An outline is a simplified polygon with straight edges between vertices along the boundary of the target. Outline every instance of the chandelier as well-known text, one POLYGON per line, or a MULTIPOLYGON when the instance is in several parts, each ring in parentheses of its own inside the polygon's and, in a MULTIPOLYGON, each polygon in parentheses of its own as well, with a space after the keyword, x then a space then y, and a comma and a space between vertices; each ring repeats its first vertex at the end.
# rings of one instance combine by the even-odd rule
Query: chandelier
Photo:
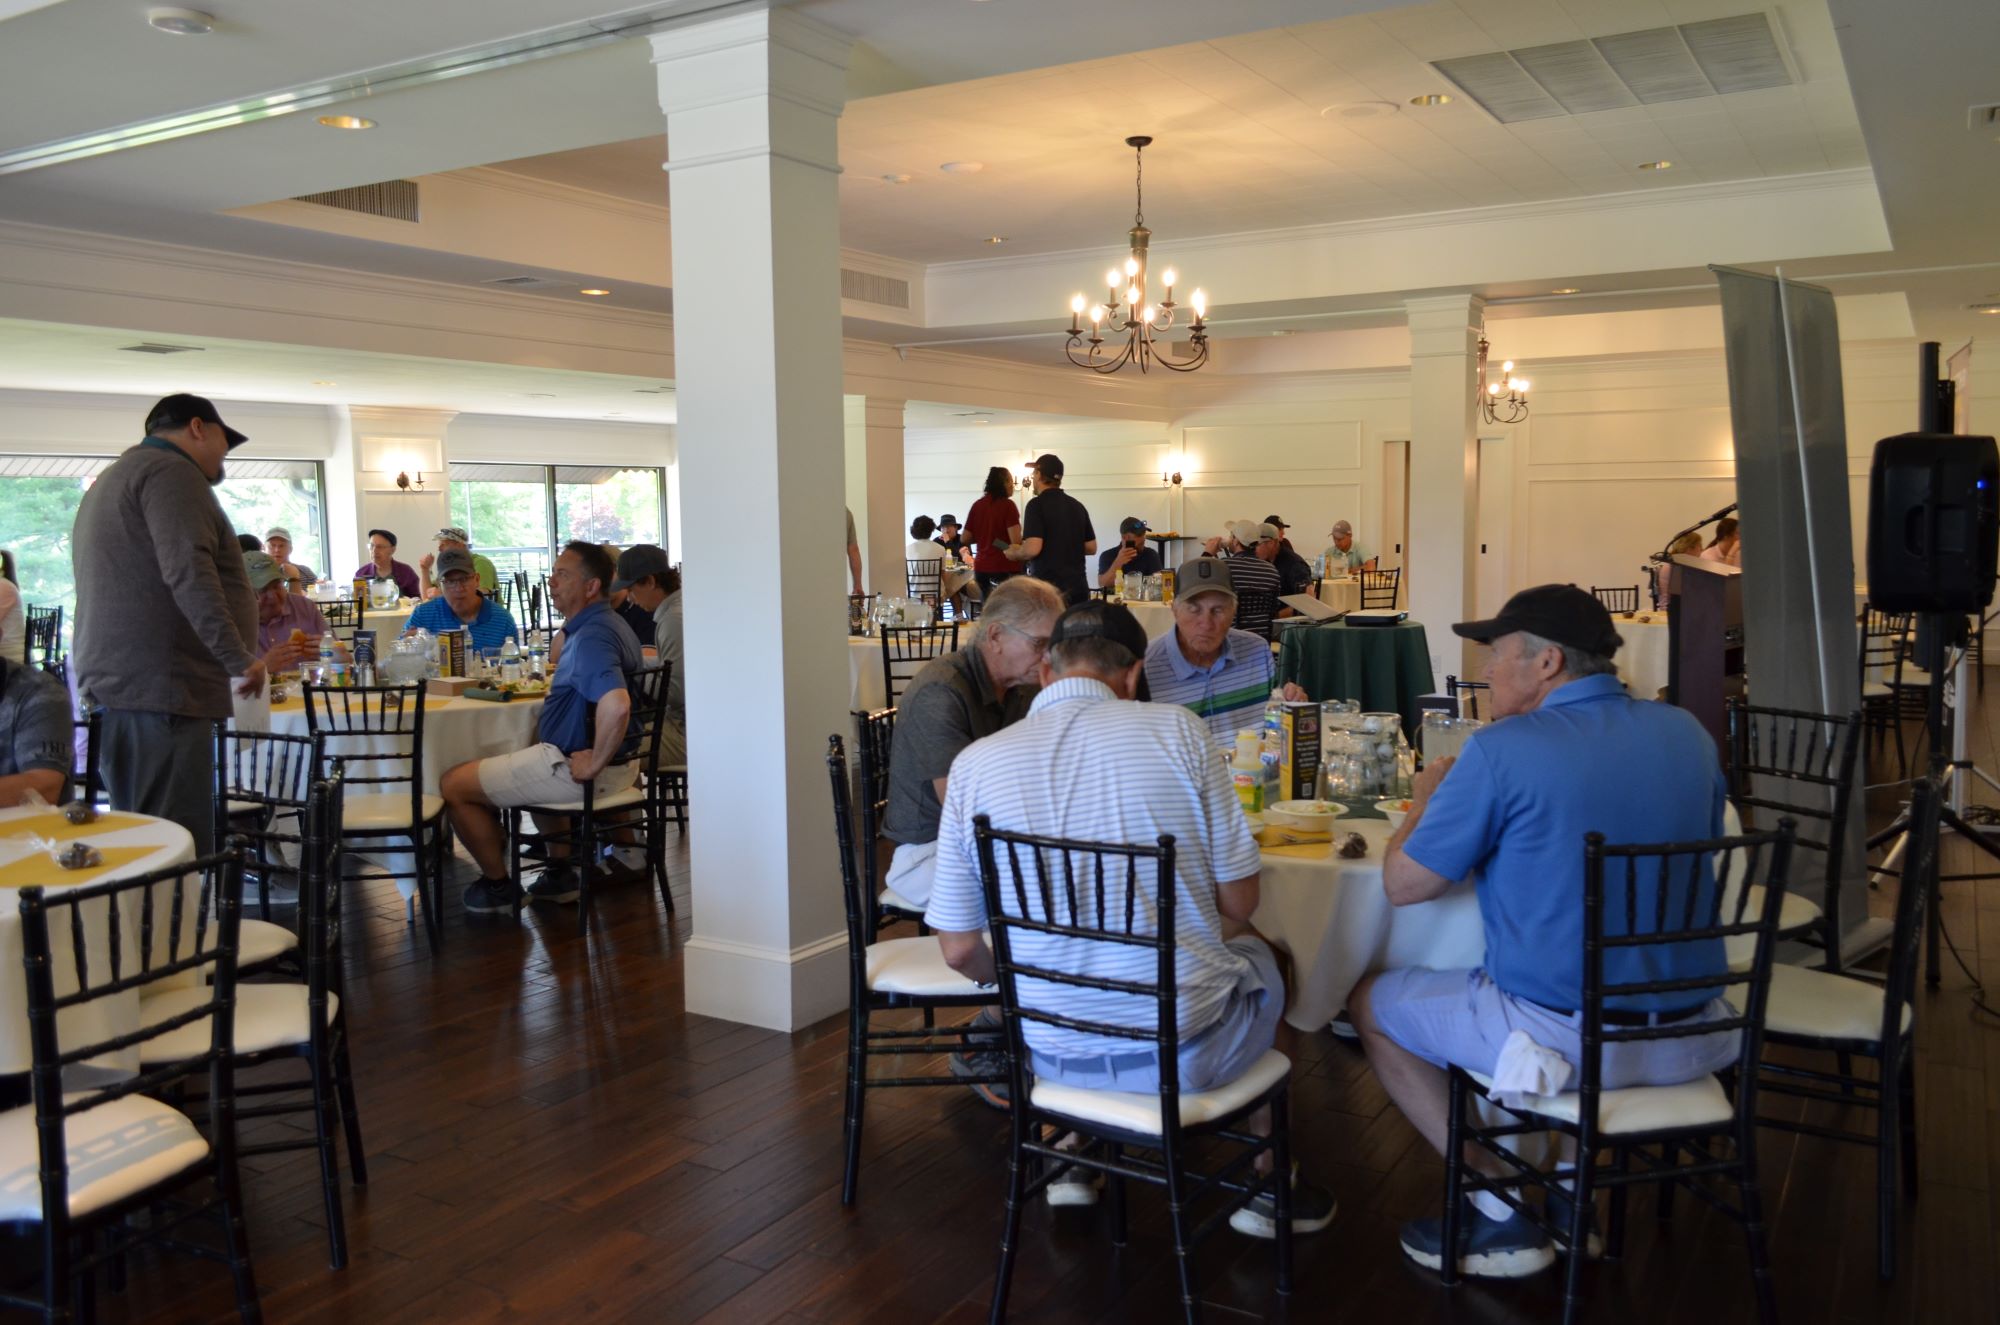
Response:
POLYGON ((1527 378, 1514 376, 1515 363, 1509 359, 1500 365, 1500 378, 1489 382, 1487 376, 1489 343, 1482 331, 1477 347, 1478 403, 1481 418, 1488 424, 1511 424, 1523 421, 1529 414, 1528 394, 1531 384, 1527 378))
POLYGON ((1107 374, 1134 363, 1143 374, 1155 364, 1180 373, 1194 370, 1207 362, 1206 295, 1198 288, 1189 296, 1193 319, 1188 328, 1192 356, 1176 359, 1155 346, 1155 337, 1175 326, 1175 270, 1169 266, 1160 274, 1164 296, 1156 306, 1148 298, 1148 245, 1151 233, 1143 219, 1143 149, 1154 141, 1148 136, 1132 136, 1124 141, 1135 150, 1135 216, 1129 235, 1131 252, 1122 265, 1106 271, 1107 299, 1100 305, 1088 305, 1085 295, 1077 292, 1070 301, 1071 319, 1065 351, 1072 364, 1107 374))

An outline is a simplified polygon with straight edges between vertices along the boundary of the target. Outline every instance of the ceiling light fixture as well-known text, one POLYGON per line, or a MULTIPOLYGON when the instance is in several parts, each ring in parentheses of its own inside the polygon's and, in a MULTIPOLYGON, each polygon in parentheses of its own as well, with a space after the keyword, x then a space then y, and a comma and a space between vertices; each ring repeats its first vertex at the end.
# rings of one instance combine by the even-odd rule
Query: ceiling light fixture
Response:
POLYGON ((611 290, 600 288, 585 288, 578 291, 581 295, 593 297, 601 297, 611 295, 611 290))
POLYGON ((1664 171, 1672 168, 1673 164, 1670 160, 1658 160, 1639 164, 1638 168, 1642 170, 1657 171, 1664 171))
POLYGON ((997 235, 985 237, 983 242, 988 245, 997 246, 1008 242, 1008 237, 997 235))
POLYGON ((1979 303, 1967 305, 1971 311, 1987 315, 2000 315, 2000 301, 1991 303, 1979 303))
POLYGON ((940 164, 938 168, 942 173, 978 173, 984 170, 983 163, 975 161, 953 161, 940 164))
POLYGON ((1083 292, 1073 294, 1065 353, 1072 363, 1099 373, 1112 373, 1133 362, 1143 374, 1155 363, 1177 373, 1199 369, 1208 359, 1205 293, 1197 287, 1189 298, 1194 316, 1188 332, 1193 356, 1179 360, 1154 348, 1154 336, 1174 327, 1176 272, 1170 266, 1160 274, 1164 297, 1156 307, 1147 298, 1150 231, 1143 220, 1143 149, 1154 141, 1149 136, 1133 136, 1124 140, 1135 152, 1135 215, 1129 234, 1130 252, 1121 266, 1106 271, 1107 299, 1103 305, 1088 305, 1083 292), (1126 333, 1123 346, 1108 354, 1104 351, 1106 323, 1112 330, 1126 333), (1124 296, 1123 321, 1119 318, 1121 288, 1124 296), (1088 350, 1079 358, 1078 349, 1087 344, 1088 350), (1089 326, 1085 329, 1086 308, 1089 326))
POLYGON ((1559 287, 1550 292, 1555 295, 1570 295, 1580 293, 1579 287, 1559 287))
POLYGON ((1416 96, 1410 99, 1410 105, 1424 107, 1436 107, 1450 104, 1453 99, 1449 94, 1433 93, 1416 96))
POLYGON ((1500 366, 1501 379, 1489 382, 1487 378, 1489 343, 1482 329, 1477 346, 1477 398, 1481 418, 1488 424, 1511 424, 1520 422, 1527 418, 1529 411, 1527 396, 1531 384, 1529 380, 1514 374, 1515 364, 1509 359, 1500 366))
POLYGON ((213 15, 193 9, 166 7, 148 9, 146 16, 149 25, 158 30, 174 35, 206 35, 212 32, 215 20, 213 15))
POLYGON ((344 114, 334 114, 317 117, 317 123, 325 127, 343 130, 365 130, 375 128, 377 122, 366 117, 344 114))

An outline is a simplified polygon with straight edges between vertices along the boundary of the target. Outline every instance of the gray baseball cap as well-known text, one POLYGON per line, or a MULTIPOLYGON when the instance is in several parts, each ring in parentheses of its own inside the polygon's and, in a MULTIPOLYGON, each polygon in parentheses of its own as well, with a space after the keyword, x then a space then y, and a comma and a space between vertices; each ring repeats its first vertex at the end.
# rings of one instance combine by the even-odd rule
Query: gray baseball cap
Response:
POLYGON ((276 559, 266 552, 259 551, 246 553, 244 558, 246 571, 253 592, 261 592, 273 583, 282 582, 284 577, 276 559))
POLYGON ((439 529, 434 536, 434 541, 454 541, 469 544, 470 540, 467 532, 464 528, 455 526, 446 526, 439 529))
POLYGON ((1225 559, 1202 557, 1183 562, 1176 573, 1174 592, 1176 600, 1190 599, 1198 594, 1218 592, 1226 594, 1234 601, 1237 597, 1233 584, 1229 562, 1225 559))
POLYGON ((671 568, 666 553, 657 545, 640 543, 626 549, 619 555, 611 587, 612 591, 624 590, 637 580, 647 575, 665 574, 671 568))
POLYGON ((453 548, 438 554, 435 564, 436 574, 439 582, 452 573, 461 572, 477 577, 477 567, 469 551, 463 549, 453 548))

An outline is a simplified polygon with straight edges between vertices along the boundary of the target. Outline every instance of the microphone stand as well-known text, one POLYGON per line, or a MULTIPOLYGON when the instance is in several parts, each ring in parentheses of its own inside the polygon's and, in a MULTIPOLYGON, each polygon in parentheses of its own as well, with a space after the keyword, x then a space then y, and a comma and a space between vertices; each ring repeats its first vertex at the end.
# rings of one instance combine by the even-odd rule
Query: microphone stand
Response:
MULTIPOLYGON (((1689 534, 1695 533, 1734 513, 1739 507, 1733 502, 1717 512, 1672 535, 1660 551, 1650 555, 1646 570, 1649 575, 1653 565, 1670 563, 1672 554, 1668 551, 1674 543, 1689 534)), ((1656 611, 1659 607, 1656 578, 1654 599, 1656 611)))

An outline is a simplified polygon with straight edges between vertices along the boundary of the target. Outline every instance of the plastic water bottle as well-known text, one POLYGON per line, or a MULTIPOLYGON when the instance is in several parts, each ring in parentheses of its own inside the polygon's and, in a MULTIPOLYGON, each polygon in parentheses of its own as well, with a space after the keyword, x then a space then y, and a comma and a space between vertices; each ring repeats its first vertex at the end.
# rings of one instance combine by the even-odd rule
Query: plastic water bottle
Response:
POLYGON ((545 666, 546 648, 543 632, 531 629, 528 636, 528 656, 529 674, 533 677, 542 678, 546 676, 545 666))
POLYGON ((338 657, 334 650, 331 631, 321 634, 319 646, 318 665, 319 685, 331 686, 340 684, 341 668, 338 657))
POLYGON ((515 636, 509 634, 502 648, 500 656, 500 678, 503 682, 518 683, 522 680, 522 653, 515 636))

